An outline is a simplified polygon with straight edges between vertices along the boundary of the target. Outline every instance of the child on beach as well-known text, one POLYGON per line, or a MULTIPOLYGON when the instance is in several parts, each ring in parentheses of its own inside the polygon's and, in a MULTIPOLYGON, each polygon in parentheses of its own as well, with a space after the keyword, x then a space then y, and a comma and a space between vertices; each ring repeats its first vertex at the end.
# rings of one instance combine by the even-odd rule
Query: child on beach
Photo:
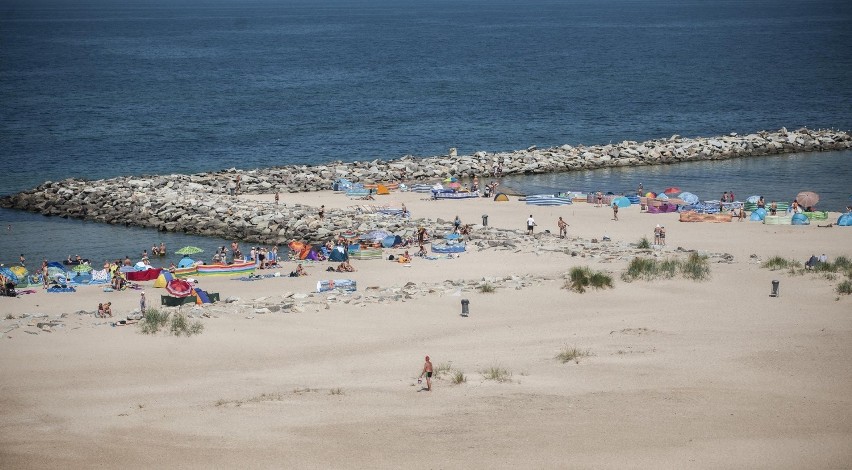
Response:
POLYGON ((619 207, 617 203, 615 202, 612 203, 613 215, 613 220, 618 221, 618 211, 619 207))

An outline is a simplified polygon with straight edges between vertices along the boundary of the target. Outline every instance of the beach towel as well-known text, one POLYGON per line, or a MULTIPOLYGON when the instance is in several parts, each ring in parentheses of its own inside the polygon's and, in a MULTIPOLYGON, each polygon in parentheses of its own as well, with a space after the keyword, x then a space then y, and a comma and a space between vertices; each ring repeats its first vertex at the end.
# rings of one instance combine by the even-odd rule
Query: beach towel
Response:
POLYGON ((76 292, 76 289, 73 287, 62 287, 54 286, 47 289, 47 292, 54 293, 76 292))
POLYGON ((91 277, 90 284, 103 284, 107 283, 111 280, 111 276, 108 270, 104 269, 100 270, 93 270, 91 273, 91 277))

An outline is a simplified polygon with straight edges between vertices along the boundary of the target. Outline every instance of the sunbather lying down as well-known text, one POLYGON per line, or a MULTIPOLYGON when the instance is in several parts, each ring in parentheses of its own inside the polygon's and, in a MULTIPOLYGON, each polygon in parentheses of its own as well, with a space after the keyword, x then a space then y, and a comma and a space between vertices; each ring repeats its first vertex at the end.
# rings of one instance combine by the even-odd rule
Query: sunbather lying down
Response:
POLYGON ((339 264, 335 270, 337 272, 355 272, 355 268, 347 261, 343 261, 340 265, 339 264))

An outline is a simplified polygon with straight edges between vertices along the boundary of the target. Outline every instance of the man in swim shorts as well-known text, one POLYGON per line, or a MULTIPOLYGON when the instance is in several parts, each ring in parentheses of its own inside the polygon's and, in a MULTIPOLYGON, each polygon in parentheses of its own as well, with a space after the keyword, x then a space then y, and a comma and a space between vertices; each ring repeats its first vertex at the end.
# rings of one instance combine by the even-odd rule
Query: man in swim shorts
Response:
POLYGON ((433 367, 429 356, 426 356, 424 365, 423 370, 420 375, 418 379, 422 378, 424 374, 426 375, 427 387, 427 391, 431 391, 431 378, 433 374, 433 367))

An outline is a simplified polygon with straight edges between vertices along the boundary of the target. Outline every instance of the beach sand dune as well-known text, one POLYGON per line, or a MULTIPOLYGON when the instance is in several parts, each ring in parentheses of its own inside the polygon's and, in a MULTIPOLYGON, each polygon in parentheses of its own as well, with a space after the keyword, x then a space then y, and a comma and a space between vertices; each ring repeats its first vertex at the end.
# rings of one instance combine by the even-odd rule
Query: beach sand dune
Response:
MULTIPOLYGON (((429 468, 718 467, 781 468, 841 468, 852 462, 852 364, 851 298, 834 293, 836 282, 815 274, 795 275, 761 268, 759 262, 775 254, 803 261, 814 252, 852 257, 849 229, 771 226, 751 223, 687 224, 676 222, 676 215, 648 215, 628 207, 612 222, 610 210, 582 204, 552 209, 489 201, 421 201, 422 195, 392 195, 416 216, 475 222, 486 211, 492 226, 520 230, 531 212, 542 230, 556 231, 556 217, 567 218, 571 240, 518 238, 517 249, 473 250, 456 259, 414 260, 410 268, 384 260, 355 262, 360 295, 414 282, 417 294, 379 302, 345 303, 320 294, 307 298, 303 312, 256 313, 253 299, 268 298, 285 303, 287 293, 309 293, 318 279, 343 277, 323 272, 326 264, 308 265, 309 277, 242 282, 219 278, 200 280, 206 289, 243 300, 205 308, 204 333, 191 337, 141 334, 136 326, 112 327, 104 320, 72 313, 109 299, 122 316, 137 306, 138 292, 103 293, 93 286, 68 295, 39 293, 0 301, 4 317, 28 313, 65 314, 64 327, 41 333, 22 318, 2 320, 4 336, 0 341, 0 457, 6 468, 173 467, 429 468), (668 228, 669 247, 650 251, 662 257, 684 256, 676 247, 734 255, 730 263, 715 255, 711 279, 700 283, 683 279, 624 282, 619 279, 629 260, 627 247, 661 223, 668 228), (611 273, 615 288, 579 294, 562 289, 564 273, 576 265, 611 273), (428 393, 416 381, 427 353, 441 373, 428 393), (590 353, 566 364, 555 358, 567 346, 590 353), (781 280, 781 298, 770 297, 771 280, 781 280), (487 281, 498 287, 485 294, 470 286, 487 281), (460 299, 469 299, 471 316, 460 317, 460 299), (486 370, 499 369, 505 381, 486 379, 486 370), (613 242, 592 244, 589 239, 605 236, 613 242), (463 384, 452 383, 457 371, 467 379, 463 384)), ((312 205, 349 205, 342 195, 282 195, 282 201, 310 198, 312 205)), ((146 286, 152 301, 161 292, 146 286)))

